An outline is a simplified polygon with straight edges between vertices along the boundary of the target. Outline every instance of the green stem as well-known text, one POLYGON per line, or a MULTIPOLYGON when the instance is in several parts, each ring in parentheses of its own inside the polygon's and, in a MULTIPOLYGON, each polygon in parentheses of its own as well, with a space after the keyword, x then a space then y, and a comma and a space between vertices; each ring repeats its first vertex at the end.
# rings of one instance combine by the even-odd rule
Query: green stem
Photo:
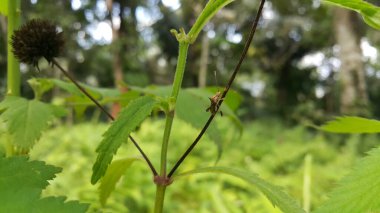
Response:
POLYGON ((10 134, 5 134, 5 141, 4 145, 6 150, 6 157, 10 157, 15 155, 15 149, 11 141, 11 139, 9 135, 10 134))
POLYGON ((175 98, 175 103, 177 98, 178 97, 179 91, 181 88, 181 86, 184 74, 186 64, 187 54, 189 45, 190 44, 186 41, 179 43, 179 53, 176 70, 173 85, 171 97, 175 98))
MULTIPOLYGON (((8 8, 7 39, 7 95, 20 96, 20 83, 21 81, 19 63, 16 59, 12 51, 11 40, 14 30, 18 28, 20 24, 20 0, 5 0, 8 1, 8 8)), ((14 147, 10 137, 7 135, 5 144, 6 148, 6 153, 7 157, 11 156, 16 155, 15 151, 15 147, 14 147)))
POLYGON ((165 194, 166 186, 162 185, 157 185, 156 193, 156 197, 154 211, 156 213, 162 213, 163 211, 163 207, 165 194))
MULTIPOLYGON (((170 103, 169 112, 167 112, 165 127, 163 140, 161 152, 161 165, 160 176, 164 178, 166 177, 167 159, 167 155, 169 140, 173 122, 176 102, 181 86, 184 74, 189 43, 188 41, 179 41, 179 52, 176 70, 173 84, 172 93, 170 99, 170 103)), ((163 207, 165 191, 167 186, 163 184, 157 184, 156 198, 155 203, 155 213, 160 213, 163 211, 163 207)))
POLYGON ((310 212, 311 202, 311 179, 312 161, 312 156, 311 154, 307 154, 304 161, 305 166, 304 167, 303 189, 303 208, 307 213, 310 212))
POLYGON ((12 47, 10 42, 13 34, 14 30, 18 28, 20 23, 20 0, 8 0, 8 13, 7 36, 8 45, 7 54, 7 76, 8 74, 7 81, 7 93, 8 95, 19 96, 20 94, 20 72, 19 63, 14 56, 12 52, 12 47))
POLYGON ((164 177, 166 176, 167 158, 167 154, 169 139, 171 131, 172 124, 174 119, 174 111, 169 111, 167 114, 166 119, 164 133, 162 146, 161 151, 161 167, 160 174, 163 178, 164 177))
POLYGON ((184 74, 186 63, 187 54, 188 50, 189 44, 188 42, 180 42, 179 45, 179 54, 177 64, 174 81, 173 84, 172 93, 170 99, 171 100, 173 101, 170 108, 168 114, 167 112, 165 127, 163 140, 161 152, 161 167, 160 174, 162 177, 166 177, 167 155, 168 145, 174 116, 175 108, 176 101, 180 90, 184 74))

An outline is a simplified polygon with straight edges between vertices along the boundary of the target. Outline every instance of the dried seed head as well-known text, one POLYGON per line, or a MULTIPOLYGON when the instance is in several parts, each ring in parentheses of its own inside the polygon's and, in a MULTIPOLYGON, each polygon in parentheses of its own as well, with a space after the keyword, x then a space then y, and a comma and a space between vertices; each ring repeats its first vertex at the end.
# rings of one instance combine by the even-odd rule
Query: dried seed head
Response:
POLYGON ((12 36, 12 40, 11 43, 13 50, 14 55, 23 63, 30 64, 38 68, 38 63, 39 59, 43 57, 50 63, 53 58, 58 56, 63 50, 64 42, 62 32, 58 32, 56 26, 48 21, 39 19, 33 19, 25 24, 18 30, 16 30, 12 36))

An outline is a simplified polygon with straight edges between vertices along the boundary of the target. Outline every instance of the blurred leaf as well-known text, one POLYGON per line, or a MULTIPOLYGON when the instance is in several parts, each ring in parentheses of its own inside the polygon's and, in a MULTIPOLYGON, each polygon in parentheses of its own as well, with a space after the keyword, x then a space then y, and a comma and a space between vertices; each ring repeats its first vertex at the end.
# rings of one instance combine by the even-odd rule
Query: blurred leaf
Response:
POLYGON ((109 164, 111 163, 113 156, 117 151, 120 146, 123 142, 127 141, 129 135, 137 126, 141 124, 144 119, 149 116, 153 109, 159 103, 151 97, 147 96, 143 96, 132 101, 120 112, 118 117, 112 124, 108 130, 104 133, 103 138, 100 144, 95 151, 99 154, 93 167, 93 172, 91 180, 91 184, 95 184, 105 173, 109 164))
MULTIPOLYGON (((118 89, 112 88, 102 88, 90 86, 82 83, 80 83, 81 86, 86 89, 87 93, 88 92, 96 98, 111 98, 118 97, 122 94, 121 93, 118 89)), ((71 82, 64 81, 59 79, 47 78, 34 78, 39 82, 47 83, 50 82, 69 93, 76 96, 80 96, 84 97, 84 94, 71 82)))
POLYGON ((130 86, 131 89, 135 91, 143 93, 150 94, 163 97, 169 97, 171 92, 172 87, 170 86, 164 86, 150 85, 150 86, 143 88, 142 87, 130 86))
POLYGON ((59 197, 48 197, 35 201, 33 208, 32 206, 33 211, 29 210, 25 211, 28 213, 42 213, 46 212, 46 213, 50 212, 59 213, 85 213, 89 207, 89 205, 87 204, 80 203, 77 201, 69 201, 65 202, 66 198, 61 196, 59 197))
MULTIPOLYGON (((85 97, 85 96, 73 83, 64 81, 57 79, 51 79, 51 80, 55 85, 71 94, 76 96, 85 97)), ((101 96, 101 94, 97 91, 91 89, 90 90, 88 86, 81 83, 79 84, 84 87, 88 93, 94 97, 95 99, 99 99, 101 96)))
POLYGON ((7 129, 12 136, 14 145, 21 148, 26 149, 30 149, 34 144, 40 137, 43 130, 44 130, 48 127, 48 123, 52 121, 55 117, 59 117, 64 116, 66 112, 63 108, 56 106, 44 103, 37 100, 28 100, 20 97, 8 96, 0 104, 0 119, 4 121, 7 125, 7 129))
POLYGON ((297 203, 294 199, 284 192, 283 193, 282 188, 273 185, 260 178, 259 178, 257 174, 251 173, 233 168, 219 167, 210 167, 206 168, 203 168, 190 171, 180 174, 173 178, 177 178, 183 176, 187 176, 199 173, 219 173, 231 175, 235 177, 239 178, 257 187, 271 202, 274 206, 278 206, 284 213, 301 213, 305 212, 297 203))
MULTIPOLYGON (((194 127, 198 129, 202 129, 204 125, 207 121, 210 115, 206 110, 209 104, 209 100, 205 100, 201 98, 194 95, 186 90, 182 90, 179 94, 176 105, 176 114, 178 118, 190 124, 194 127)), ((220 158, 222 151, 222 141, 221 132, 218 128, 216 122, 212 122, 206 132, 210 139, 214 141, 217 146, 218 150, 218 159, 220 158)))
MULTIPOLYGON (((236 92, 231 90, 230 91, 227 95, 221 107, 220 111, 222 111, 223 115, 227 115, 235 125, 235 126, 239 131, 239 138, 241 135, 243 130, 243 126, 240 120, 233 111, 237 109, 241 102, 242 97, 236 92)), ((209 87, 211 88, 203 89, 198 89, 192 88, 186 90, 202 98, 205 103, 206 101, 208 105, 210 104, 209 97, 212 97, 217 92, 222 90, 215 87, 209 87)))
POLYGON ((94 104, 91 100, 86 97, 78 96, 72 96, 65 98, 66 103, 67 102, 69 106, 73 107, 75 114, 75 118, 80 120, 81 119, 82 119, 84 115, 86 110, 89 106, 93 106, 94 104))
POLYGON ((37 99, 39 100, 45 92, 46 92, 52 89, 54 85, 54 84, 51 80, 47 79, 39 78, 32 78, 27 81, 33 90, 36 98, 37 99))
MULTIPOLYGON (((75 111, 76 117, 80 119, 83 115, 86 110, 89 106, 94 106, 95 104, 78 89, 73 83, 64 81, 58 79, 40 78, 34 78, 28 81, 32 87, 36 95, 37 99, 43 95, 43 93, 51 89, 54 85, 67 92, 73 96, 71 96, 66 98, 67 103, 73 107, 75 111)), ((125 105, 132 100, 137 98, 141 95, 135 91, 129 91, 122 93, 117 89, 103 88, 99 88, 90 86, 80 83, 86 90, 91 95, 96 99, 102 104, 113 103, 118 102, 122 104, 120 105, 125 105)))
MULTIPOLYGON (((206 89, 188 88, 190 89, 182 89, 179 93, 177 100, 176 107, 176 114, 178 118, 188 123, 194 127, 194 128, 201 129, 207 121, 210 115, 206 110, 210 104, 209 97, 211 97, 213 94, 206 89)), ((144 88, 138 87, 129 87, 133 90, 140 92, 159 96, 164 97, 169 97, 171 90, 171 86, 153 86, 155 85, 144 88)), ((212 122, 208 129, 205 133, 216 143, 218 150, 218 159, 221 155, 222 151, 222 134, 218 127, 216 122, 212 122)), ((223 111, 223 115, 227 116, 232 121, 234 125, 239 131, 239 136, 241 135, 243 127, 240 121, 234 113, 232 109, 227 105, 222 105, 221 110, 223 111)), ((228 101, 230 102, 239 100, 239 95, 232 93, 226 98, 232 98, 228 101)))
POLYGON ((376 148, 369 152, 369 155, 358 162, 352 171, 339 182, 338 187, 335 188, 330 195, 330 199, 314 212, 316 213, 335 212, 348 212, 352 213, 373 212, 380 212, 380 201, 378 197, 380 190, 380 171, 379 167, 380 157, 380 148, 376 148))
MULTIPOLYGON (((95 98, 102 104, 110 103, 119 102, 123 105, 127 104, 130 101, 139 97, 140 95, 138 92, 130 90, 122 93, 117 89, 113 88, 100 88, 87 85, 80 83, 81 86, 95 98)), ((68 97, 69 102, 74 105, 81 105, 86 108, 95 104, 85 96, 73 83, 64 81, 57 79, 38 78, 37 80, 40 81, 52 82, 55 85, 69 93, 74 96, 69 98, 68 97)))
MULTIPOLYGON (((74 108, 74 110, 78 119, 82 118, 83 115, 87 108, 95 105, 89 98, 81 96, 71 96, 66 98, 67 103, 74 108)), ((117 97, 108 96, 98 101, 101 104, 113 103, 117 102, 121 104, 121 106, 125 106, 131 101, 139 97, 140 97, 140 93, 139 93, 135 91, 129 91, 125 93, 124 93, 117 97)))
POLYGON ((47 165, 43 162, 39 161, 30 161, 25 157, 18 157, 4 158, 0 157, 0 199, 2 204, 0 210, 0 212, 35 213, 33 212, 65 212, 69 213, 74 212, 85 212, 88 208, 88 204, 81 204, 76 201, 65 202, 65 197, 51 197, 41 198, 41 192, 48 184, 48 180, 52 180, 55 176, 55 174, 60 172, 61 168, 47 165))
POLYGON ((338 6, 348 9, 353 10, 361 14, 365 22, 370 26, 378 30, 380 30, 380 7, 378 7, 365 1, 361 0, 324 0, 324 2, 338 6))
POLYGON ((191 39, 191 43, 195 41, 198 35, 208 21, 223 7, 232 2, 234 1, 232 0, 211 0, 213 1, 208 1, 208 2, 192 27, 188 34, 188 35, 191 39))
POLYGON ((135 161, 139 159, 140 158, 123 158, 125 159, 116 160, 110 164, 104 176, 101 181, 101 183, 99 187, 100 193, 99 192, 100 200, 102 206, 105 206, 107 200, 111 193, 115 188, 116 183, 120 180, 121 177, 125 172, 132 164, 135 161))
MULTIPOLYGON (((233 90, 229 90, 228 94, 227 95, 224 100, 223 104, 226 104, 230 110, 235 111, 240 105, 242 101, 242 97, 240 94, 233 90)), ((190 91, 200 96, 205 99, 207 99, 215 94, 219 91, 222 92, 224 88, 214 87, 209 87, 205 88, 193 88, 187 89, 190 91)))
POLYGON ((141 96, 141 93, 132 90, 128 90, 128 91, 117 96, 104 96, 101 102, 103 103, 118 102, 123 106, 127 105, 129 102, 141 96))
POLYGON ((336 133, 376 133, 380 132, 380 121, 376 120, 363 118, 359 117, 348 116, 346 117, 339 117, 332 121, 330 121, 326 124, 318 128, 324 131, 336 133))
MULTIPOLYGON (((176 114, 178 118, 188 123, 194 127, 198 129, 202 128, 206 122, 209 116, 209 112, 205 112, 209 104, 209 99, 205 100, 198 96, 198 97, 184 89, 181 90, 177 99, 176 108, 176 114)), ((138 88, 133 88, 143 92, 150 94, 157 95, 163 97, 169 97, 171 90, 171 86, 150 86, 144 89, 138 88)), ((222 139, 220 135, 220 132, 215 123, 216 122, 212 122, 206 133, 216 144, 218 148, 219 157, 222 150, 222 139)))
POLYGON ((3 0, 1 4, 0 5, 0 14, 6 16, 8 15, 8 0, 3 0))

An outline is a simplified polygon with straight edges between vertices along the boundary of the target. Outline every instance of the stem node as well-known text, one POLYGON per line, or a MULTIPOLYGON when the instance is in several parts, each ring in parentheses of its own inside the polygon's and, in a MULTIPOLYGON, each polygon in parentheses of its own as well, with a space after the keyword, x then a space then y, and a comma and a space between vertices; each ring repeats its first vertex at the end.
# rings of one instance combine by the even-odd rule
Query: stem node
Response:
POLYGON ((169 186, 171 183, 172 185, 173 179, 172 179, 167 176, 161 176, 157 175, 156 177, 155 175, 153 180, 156 185, 165 186, 169 186))

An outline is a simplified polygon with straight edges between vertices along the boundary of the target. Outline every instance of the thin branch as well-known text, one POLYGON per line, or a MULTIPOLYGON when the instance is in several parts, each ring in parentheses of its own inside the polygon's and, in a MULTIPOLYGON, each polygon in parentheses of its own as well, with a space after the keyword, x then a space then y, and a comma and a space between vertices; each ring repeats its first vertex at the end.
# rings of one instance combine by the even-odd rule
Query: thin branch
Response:
POLYGON ((53 60, 51 61, 53 65, 57 66, 70 81, 75 84, 75 86, 93 102, 99 108, 113 121, 116 119, 105 109, 105 108, 82 87, 67 71, 66 72, 55 59, 51 59, 53 60))
POLYGON ((243 50, 239 60, 230 78, 228 83, 223 92, 221 98, 218 103, 216 110, 210 116, 208 120, 199 134, 192 144, 189 147, 177 162, 168 174, 168 178, 172 177, 172 176, 178 168, 190 153, 200 140, 206 131, 213 120, 220 107, 223 102, 224 97, 226 96, 244 60, 248 51, 250 44, 251 44, 256 31, 259 20, 262 13, 263 7, 265 3, 265 0, 261 0, 260 6, 255 19, 252 25, 250 33, 243 50))
MULTIPOLYGON (((79 84, 63 67, 61 67, 59 63, 53 58, 51 61, 52 64, 58 67, 67 78, 69 78, 72 83, 74 83, 77 88, 84 94, 99 108, 113 121, 116 119, 101 105, 101 104, 86 91, 86 89, 79 84)), ((129 135, 129 139, 132 141, 135 146, 139 151, 147 163, 151 170, 154 176, 157 176, 158 174, 153 165, 149 159, 135 140, 131 135, 129 135)))

